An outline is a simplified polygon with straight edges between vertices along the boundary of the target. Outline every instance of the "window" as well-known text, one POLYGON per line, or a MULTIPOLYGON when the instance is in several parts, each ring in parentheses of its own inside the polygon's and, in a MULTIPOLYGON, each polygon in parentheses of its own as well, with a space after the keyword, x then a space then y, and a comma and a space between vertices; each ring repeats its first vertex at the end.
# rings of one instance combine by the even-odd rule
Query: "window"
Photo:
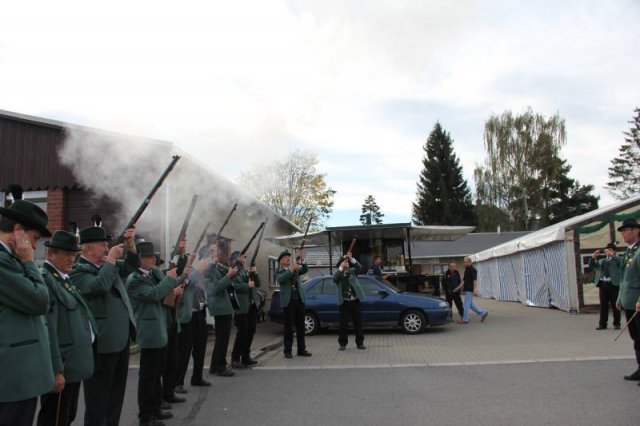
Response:
POLYGON ((317 280, 317 281, 309 290, 305 290, 306 295, 320 295, 322 292, 322 280, 317 280))
POLYGON ((334 283, 332 279, 324 279, 322 282, 322 294, 325 295, 336 295, 337 291, 337 287, 335 283, 334 283))
POLYGON ((370 280, 365 278, 360 278, 359 281, 362 289, 365 295, 378 295, 379 293, 380 287, 374 282, 370 280))

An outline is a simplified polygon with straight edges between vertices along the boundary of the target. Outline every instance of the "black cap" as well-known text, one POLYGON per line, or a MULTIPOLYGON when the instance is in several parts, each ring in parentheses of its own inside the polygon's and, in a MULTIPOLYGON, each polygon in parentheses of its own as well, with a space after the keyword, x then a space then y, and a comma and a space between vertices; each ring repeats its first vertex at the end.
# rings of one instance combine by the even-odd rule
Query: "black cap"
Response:
POLYGON ((640 225, 635 218, 630 218, 628 219, 624 219, 624 220, 621 226, 617 228, 618 232, 624 229, 636 228, 640 229, 640 225))
POLYGON ((606 245, 606 248, 614 250, 617 250, 617 247, 615 242, 611 242, 606 245))
POLYGON ((240 251, 236 250, 237 251, 233 251, 230 256, 230 262, 234 262, 240 257, 241 253, 240 251))
POLYGON ((137 244, 136 247, 139 256, 143 257, 144 256, 151 256, 155 257, 156 255, 152 242, 144 241, 137 244))
POLYGON ((105 229, 101 227, 92 226, 81 230, 79 233, 80 239, 80 244, 90 243, 91 242, 95 242, 108 241, 112 239, 111 237, 107 235, 105 229))
POLYGON ((70 233, 65 231, 59 230, 54 233, 50 240, 44 243, 45 246, 62 250, 75 252, 80 251, 80 247, 78 245, 78 239, 75 234, 70 233))
POLYGON ((35 204, 24 200, 17 200, 8 208, 0 207, 0 215, 10 219, 12 219, 29 229, 38 230, 43 237, 51 237, 52 233, 47 229, 48 219, 48 215, 39 207, 35 204))
POLYGON ((281 259, 286 256, 291 256, 291 253, 286 250, 282 252, 281 252, 278 257, 278 261, 279 263, 281 259))

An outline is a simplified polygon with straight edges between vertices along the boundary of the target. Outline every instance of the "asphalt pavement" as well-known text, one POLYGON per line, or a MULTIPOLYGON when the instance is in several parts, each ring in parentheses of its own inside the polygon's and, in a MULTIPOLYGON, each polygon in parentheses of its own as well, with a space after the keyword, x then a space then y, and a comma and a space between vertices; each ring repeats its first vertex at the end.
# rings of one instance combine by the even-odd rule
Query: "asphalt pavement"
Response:
MULTIPOLYGON (((356 349, 352 340, 346 351, 338 351, 336 330, 307 337, 307 346, 313 357, 286 359, 282 356, 281 339, 282 326, 268 322, 259 324, 253 347, 260 364, 251 370, 240 370, 233 378, 209 377, 211 388, 188 388, 187 403, 174 405, 174 419, 166 421, 167 425, 276 425, 289 424, 320 425, 386 425, 390 424, 475 425, 636 425, 640 398, 640 386, 635 382, 626 382, 621 378, 635 369, 632 345, 627 333, 614 343, 618 330, 596 331, 597 314, 572 315, 558 310, 526 307, 520 304, 481 299, 476 302, 490 312, 484 324, 474 315, 468 325, 451 324, 431 329, 420 335, 407 335, 395 330, 365 331, 365 351, 356 349)), ((121 425, 137 425, 136 389, 138 372, 136 358, 132 356, 126 400, 121 425)))

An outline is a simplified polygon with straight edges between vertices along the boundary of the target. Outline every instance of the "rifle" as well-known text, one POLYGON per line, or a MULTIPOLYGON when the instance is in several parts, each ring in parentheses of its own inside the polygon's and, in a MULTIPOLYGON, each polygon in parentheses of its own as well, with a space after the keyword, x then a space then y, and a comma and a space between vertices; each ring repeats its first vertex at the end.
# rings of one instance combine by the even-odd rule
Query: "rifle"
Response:
MULTIPOLYGON (((306 238, 308 234, 313 218, 313 216, 311 216, 307 224, 306 228, 300 247, 298 251, 302 251, 304 248, 306 242, 306 238)), ((299 256, 296 257, 296 262, 300 261, 301 257, 299 256)))
POLYGON ((256 264, 256 260, 260 247, 261 242, 264 232, 266 228, 266 224, 268 221, 268 217, 263 224, 262 230, 255 249, 251 259, 250 266, 251 267, 255 266, 256 264))
MULTIPOLYGON (((238 257, 245 255, 253 241, 254 241, 260 231, 265 225, 266 222, 261 222, 261 223, 249 241, 245 246, 240 252, 240 254, 238 257)), ((235 266, 240 270, 241 270, 245 267, 244 266, 240 260, 237 260, 234 265, 235 266)))
POLYGON ((232 215, 235 211, 237 207, 237 203, 235 203, 222 225, 218 231, 215 238, 216 238, 216 245, 220 238, 223 230, 225 228, 229 221, 232 215))
MULTIPOLYGON (((356 236, 358 235, 354 235, 347 251, 347 253, 353 253, 353 250, 355 246, 358 237, 356 236)), ((345 258, 347 257, 345 254, 345 258)))
POLYGON ((148 206, 156 192, 160 188, 164 181, 175 166, 178 161, 181 157, 177 155, 172 156, 172 160, 158 180, 133 216, 126 225, 124 230, 115 241, 115 245, 122 243, 124 239, 124 234, 126 230, 134 226, 138 221, 148 206))
POLYGON ((186 236, 188 228, 194 209, 198 196, 193 194, 192 200, 190 205, 186 216, 179 233, 177 241, 171 253, 170 257, 172 265, 176 265, 177 261, 175 260, 178 255, 178 248, 180 243, 186 236))
MULTIPOLYGON (((199 237, 195 245, 194 250, 189 257, 185 269, 192 266, 198 251, 200 245, 206 236, 206 233, 210 226, 213 221, 209 221, 206 225, 203 231, 199 237)), ((170 291, 165 297, 162 303, 175 309, 177 308, 180 297, 173 295, 173 291, 170 291)), ((188 278, 187 274, 183 272, 183 273, 178 279, 178 285, 185 287, 188 283, 188 278)))

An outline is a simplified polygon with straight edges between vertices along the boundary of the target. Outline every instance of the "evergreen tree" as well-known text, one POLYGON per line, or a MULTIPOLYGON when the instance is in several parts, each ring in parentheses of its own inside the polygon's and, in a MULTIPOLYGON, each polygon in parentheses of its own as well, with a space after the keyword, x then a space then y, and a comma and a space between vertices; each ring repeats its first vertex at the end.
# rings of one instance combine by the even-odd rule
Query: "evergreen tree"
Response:
POLYGON ((632 125, 629 131, 624 132, 625 137, 625 141, 619 149, 619 156, 611 161, 612 165, 609 168, 609 182, 605 185, 616 199, 625 199, 640 193, 640 108, 636 108, 633 120, 629 122, 632 125))
POLYGON ((548 218, 548 223, 553 224, 588 212, 598 208, 599 197, 592 193, 595 189, 593 185, 580 185, 578 181, 571 179, 568 175, 572 167, 565 160, 555 157, 553 162, 559 171, 558 177, 551 185, 550 192, 552 200, 548 207, 545 218, 548 218))
POLYGON ((361 209, 362 213, 360 217, 360 221, 363 225, 367 224, 367 215, 370 215, 369 223, 381 224, 384 214, 380 212, 380 208, 377 204, 374 197, 372 195, 368 195, 365 199, 361 209))
POLYGON ((471 195, 468 185, 462 174, 462 168, 452 146, 453 142, 449 135, 437 121, 424 146, 423 168, 417 184, 417 197, 412 209, 412 219, 415 224, 422 225, 474 225, 476 221, 471 195))

